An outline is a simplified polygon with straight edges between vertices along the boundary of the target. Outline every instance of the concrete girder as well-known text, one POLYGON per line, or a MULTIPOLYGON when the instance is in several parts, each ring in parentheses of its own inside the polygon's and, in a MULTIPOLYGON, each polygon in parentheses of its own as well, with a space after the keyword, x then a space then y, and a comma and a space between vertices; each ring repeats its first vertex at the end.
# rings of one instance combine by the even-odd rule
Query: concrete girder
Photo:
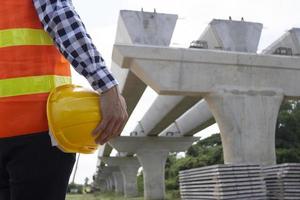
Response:
POLYGON ((191 136, 193 135, 197 132, 206 128, 214 123, 215 123, 215 121, 207 103, 204 99, 203 99, 196 104, 188 110, 173 123, 167 128, 160 133, 159 136, 173 136, 177 137, 186 136, 191 136))
POLYGON ((224 152, 225 163, 238 163, 271 164, 275 163, 275 126, 278 113, 279 107, 283 98, 300 98, 300 89, 298 85, 300 74, 300 58, 288 56, 260 55, 249 53, 226 52, 222 51, 158 47, 115 45, 114 54, 115 61, 120 63, 120 66, 126 67, 130 65, 130 70, 132 71, 160 94, 173 95, 190 95, 203 96, 206 100, 220 128, 224 152))
POLYGON ((165 174, 164 172, 166 159, 170 152, 179 152, 187 150, 192 144, 194 142, 200 138, 193 137, 180 137, 182 138, 174 137, 142 137, 126 136, 122 136, 111 140, 109 143, 114 148, 121 152, 127 152, 131 154, 136 154, 143 168, 144 180, 144 198, 147 200, 159 200, 165 198, 165 174))
POLYGON ((199 40, 206 41, 208 49, 221 49, 227 51, 252 52, 256 52, 258 47, 259 42, 263 26, 261 23, 257 23, 241 21, 229 20, 213 19, 209 24, 205 30, 200 37, 199 40))
POLYGON ((189 108, 199 101, 200 97, 191 97, 177 96, 159 95, 149 109, 140 121, 136 127, 131 133, 132 136, 154 136, 159 134, 163 130, 171 123, 177 118, 181 115, 189 108))
POLYGON ((300 28, 292 28, 278 39, 272 43, 272 44, 262 51, 262 54, 270 54, 289 55, 294 55, 299 56, 300 54, 300 28))

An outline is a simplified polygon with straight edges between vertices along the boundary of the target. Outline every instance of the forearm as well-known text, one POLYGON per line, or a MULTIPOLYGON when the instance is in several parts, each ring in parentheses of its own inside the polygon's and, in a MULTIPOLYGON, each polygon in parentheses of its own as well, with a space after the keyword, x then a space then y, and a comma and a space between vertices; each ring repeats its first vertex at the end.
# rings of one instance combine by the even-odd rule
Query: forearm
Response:
POLYGON ((59 50, 73 66, 77 72, 86 77, 94 89, 100 92, 104 92, 117 85, 117 82, 107 68, 101 55, 97 50, 86 30, 79 16, 75 11, 71 1, 67 0, 33 0, 41 22, 46 32, 48 32, 59 50))

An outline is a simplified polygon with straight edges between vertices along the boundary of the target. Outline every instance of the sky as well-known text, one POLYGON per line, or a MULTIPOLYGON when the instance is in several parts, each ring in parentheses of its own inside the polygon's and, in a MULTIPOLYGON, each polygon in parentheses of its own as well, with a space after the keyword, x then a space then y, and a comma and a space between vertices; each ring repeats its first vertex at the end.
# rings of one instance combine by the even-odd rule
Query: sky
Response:
MULTIPOLYGON (((120 10, 141 10, 142 7, 144 11, 153 12, 155 8, 158 13, 177 14, 179 16, 170 46, 179 47, 188 47, 191 41, 198 38, 212 19, 228 19, 230 15, 233 20, 239 20, 243 17, 245 21, 258 22, 263 24, 263 28, 258 51, 259 52, 265 48, 287 31, 293 27, 300 27, 300 0, 106 0, 73 0, 74 6, 84 23, 96 46, 104 58, 108 67, 110 68, 112 48, 115 38, 118 18, 120 10)), ((131 117, 122 134, 127 135, 135 126, 138 120, 142 118, 143 114, 142 110, 147 110, 158 94, 148 87, 146 91, 131 117)), ((87 177, 91 180, 92 175, 96 172, 97 154, 91 155, 83 155, 80 157, 77 174, 75 178, 75 183, 84 183, 84 179, 87 177)), ((89 87, 89 85, 85 79, 73 72, 73 83, 89 87)), ((202 135, 219 132, 216 124, 206 130, 196 135, 204 136, 202 135)))

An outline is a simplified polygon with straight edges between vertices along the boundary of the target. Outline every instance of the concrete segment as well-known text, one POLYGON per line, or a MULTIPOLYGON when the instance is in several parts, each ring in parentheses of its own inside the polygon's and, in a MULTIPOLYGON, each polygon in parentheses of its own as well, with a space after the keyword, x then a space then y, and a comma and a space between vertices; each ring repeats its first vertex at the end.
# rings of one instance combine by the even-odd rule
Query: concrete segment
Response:
POLYGON ((165 129, 173 122, 191 107, 197 103, 203 97, 196 96, 190 97, 192 96, 186 96, 177 104, 164 116, 163 117, 159 123, 155 125, 155 126, 148 134, 148 136, 155 136, 162 132, 165 129))
POLYGON ((176 137, 185 136, 191 136, 197 132, 215 123, 215 121, 212 114, 209 109, 209 107, 205 100, 201 100, 187 111, 181 116, 173 123, 167 128, 160 133, 159 136, 178 136, 176 137))
POLYGON ((164 175, 165 163, 169 152, 176 152, 185 151, 195 141, 199 139, 195 137, 183 137, 179 138, 175 137, 147 137, 121 136, 110 141, 109 144, 114 148, 121 152, 127 152, 132 154, 136 153, 137 156, 143 168, 144 180, 144 195, 145 199, 150 200, 159 200, 165 198, 165 190, 164 175))
POLYGON ((150 132, 162 119, 164 117, 181 101, 182 101, 183 97, 181 96, 158 96, 153 103, 150 108, 139 122, 138 124, 131 134, 133 136, 145 136, 149 134, 150 132))
POLYGON ((210 22, 208 26, 200 37, 199 39, 202 40, 207 41, 208 47, 210 49, 220 49, 228 51, 251 52, 256 52, 259 42, 263 25, 259 23, 247 22, 243 21, 225 20, 215 19, 210 22))
POLYGON ((262 54, 273 54, 290 55, 294 55, 299 56, 300 54, 300 28, 292 28, 286 33, 277 40, 274 42, 264 50, 263 49, 262 54), (289 51, 290 49, 290 53, 289 51))
POLYGON ((140 166, 140 164, 137 158, 135 157, 102 157, 98 159, 100 159, 104 162, 111 166, 118 166, 123 176, 124 184, 124 196, 127 197, 136 197, 138 196, 137 185, 137 173, 140 166))

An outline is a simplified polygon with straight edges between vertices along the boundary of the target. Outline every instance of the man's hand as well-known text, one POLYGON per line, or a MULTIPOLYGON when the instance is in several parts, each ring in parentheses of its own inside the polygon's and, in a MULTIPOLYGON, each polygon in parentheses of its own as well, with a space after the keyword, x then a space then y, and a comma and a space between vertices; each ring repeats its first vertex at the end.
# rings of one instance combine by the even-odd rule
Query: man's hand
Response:
POLYGON ((95 138, 95 142, 102 145, 112 138, 116 137, 120 135, 124 127, 128 117, 126 104, 124 99, 120 93, 119 92, 117 86, 100 95, 100 101, 102 121, 101 122, 95 129, 92 133, 95 138))

